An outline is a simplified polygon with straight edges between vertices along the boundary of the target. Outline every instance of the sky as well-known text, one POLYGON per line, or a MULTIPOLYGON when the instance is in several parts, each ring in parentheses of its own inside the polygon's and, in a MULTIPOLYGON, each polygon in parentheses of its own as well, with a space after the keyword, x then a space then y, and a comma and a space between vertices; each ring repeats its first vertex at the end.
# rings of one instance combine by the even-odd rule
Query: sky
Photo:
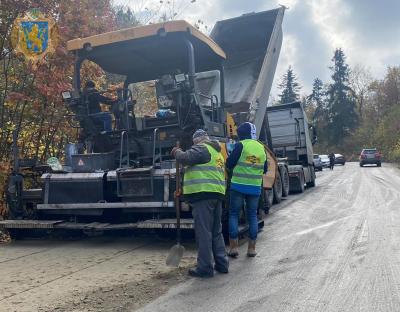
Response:
MULTIPOLYGON (((216 21, 241 15, 247 13, 277 8, 280 4, 288 7, 283 22, 283 44, 274 83, 273 92, 274 97, 278 94, 277 85, 288 66, 292 66, 302 87, 302 94, 308 94, 311 90, 313 81, 317 76, 324 82, 329 82, 331 73, 330 69, 333 53, 336 48, 342 48, 347 56, 347 61, 351 67, 362 65, 368 69, 374 78, 382 79, 388 66, 400 65, 400 0, 197 0, 189 5, 192 0, 175 0, 175 6, 179 8, 177 18, 187 20, 193 23, 199 20, 203 21, 212 28, 216 21)), ((161 1, 155 0, 116 0, 116 2, 129 5, 137 11, 145 6, 150 8, 161 1)))

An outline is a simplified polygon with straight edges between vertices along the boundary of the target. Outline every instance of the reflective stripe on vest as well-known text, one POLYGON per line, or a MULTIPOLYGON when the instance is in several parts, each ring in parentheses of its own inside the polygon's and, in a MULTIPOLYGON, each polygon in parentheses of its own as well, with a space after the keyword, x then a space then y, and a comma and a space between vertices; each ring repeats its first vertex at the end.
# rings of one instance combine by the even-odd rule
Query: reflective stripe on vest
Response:
POLYGON ((241 141, 243 148, 239 159, 234 169, 231 181, 232 183, 260 187, 262 183, 262 176, 264 172, 264 164, 266 160, 266 154, 264 146, 260 142, 250 139, 241 141))
POLYGON ((216 151, 215 149, 207 144, 204 144, 211 156, 211 158, 209 162, 205 164, 200 164, 188 167, 185 168, 183 191, 184 194, 191 194, 203 192, 213 192, 218 193, 225 194, 226 185, 225 176, 225 162, 223 157, 221 153, 216 151))

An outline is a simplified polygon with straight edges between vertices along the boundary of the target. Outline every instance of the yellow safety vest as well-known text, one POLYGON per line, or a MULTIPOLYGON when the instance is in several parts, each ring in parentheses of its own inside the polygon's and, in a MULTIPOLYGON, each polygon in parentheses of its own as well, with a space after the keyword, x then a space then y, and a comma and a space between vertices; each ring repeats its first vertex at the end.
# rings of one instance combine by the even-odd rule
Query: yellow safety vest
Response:
POLYGON ((197 193, 204 192, 212 192, 219 193, 225 195, 226 188, 225 173, 224 169, 225 167, 225 162, 223 157, 221 153, 216 151, 215 149, 207 144, 203 144, 208 150, 211 156, 211 158, 208 163, 191 166, 185 168, 184 180, 183 187, 183 191, 184 195, 197 193))
POLYGON ((264 164, 266 160, 266 153, 264 147, 261 143, 256 140, 250 139, 245 140, 241 141, 243 148, 238 162, 234 168, 232 177, 231 182, 237 184, 260 187, 262 184, 262 178, 264 171, 264 164))

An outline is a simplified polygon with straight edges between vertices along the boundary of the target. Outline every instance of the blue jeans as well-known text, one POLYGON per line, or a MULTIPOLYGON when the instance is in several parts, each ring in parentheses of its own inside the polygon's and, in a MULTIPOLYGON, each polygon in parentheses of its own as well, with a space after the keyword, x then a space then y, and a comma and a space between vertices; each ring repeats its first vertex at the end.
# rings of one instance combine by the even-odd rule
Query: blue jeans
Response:
POLYGON ((244 194, 230 189, 229 221, 229 235, 231 239, 238 239, 238 225, 240 213, 245 201, 247 211, 246 211, 249 227, 249 237, 252 241, 257 239, 258 225, 257 213, 259 202, 259 195, 250 195, 244 194))
POLYGON ((99 113, 91 114, 92 117, 98 120, 103 122, 103 130, 107 132, 111 132, 112 130, 112 118, 110 113, 106 112, 101 112, 99 113))

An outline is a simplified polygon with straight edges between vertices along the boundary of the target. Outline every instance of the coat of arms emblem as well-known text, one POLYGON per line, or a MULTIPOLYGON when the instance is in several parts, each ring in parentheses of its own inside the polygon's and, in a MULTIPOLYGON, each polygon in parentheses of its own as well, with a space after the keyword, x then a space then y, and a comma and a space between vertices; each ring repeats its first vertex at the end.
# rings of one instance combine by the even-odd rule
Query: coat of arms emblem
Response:
POLYGON ((32 61, 33 63, 37 63, 44 59, 47 54, 53 52, 57 44, 58 37, 55 22, 52 18, 46 16, 37 10, 31 10, 21 17, 18 17, 14 22, 12 37, 13 46, 16 53, 22 53, 27 59, 32 61))

